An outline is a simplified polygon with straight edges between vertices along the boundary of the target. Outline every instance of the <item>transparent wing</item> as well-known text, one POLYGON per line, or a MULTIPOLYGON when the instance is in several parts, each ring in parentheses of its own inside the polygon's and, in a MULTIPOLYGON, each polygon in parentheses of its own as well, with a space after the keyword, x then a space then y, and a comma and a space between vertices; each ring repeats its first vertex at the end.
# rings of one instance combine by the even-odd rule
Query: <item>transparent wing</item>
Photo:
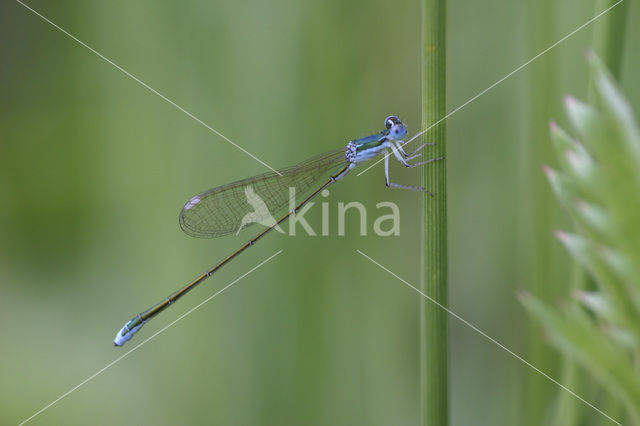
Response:
POLYGON ((182 230, 189 235, 196 237, 217 237, 239 232, 242 229, 255 223, 260 223, 266 226, 273 226, 276 220, 273 216, 289 205, 289 188, 295 188, 295 196, 298 200, 322 179, 346 164, 345 149, 342 149, 326 153, 305 161, 295 166, 279 170, 280 175, 274 172, 269 172, 214 188, 191 198, 182 209, 179 220, 182 230))

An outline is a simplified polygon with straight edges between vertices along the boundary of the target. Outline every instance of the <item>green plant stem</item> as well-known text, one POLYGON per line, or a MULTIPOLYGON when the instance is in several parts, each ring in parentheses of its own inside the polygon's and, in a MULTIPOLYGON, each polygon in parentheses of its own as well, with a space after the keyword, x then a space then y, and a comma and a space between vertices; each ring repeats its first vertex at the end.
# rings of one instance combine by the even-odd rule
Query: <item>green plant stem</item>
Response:
MULTIPOLYGON (((593 48, 616 80, 620 81, 625 40, 625 34, 629 0, 625 0, 604 16, 595 25, 593 39, 593 48)), ((609 397, 606 401, 606 412, 610 415, 614 415, 621 412, 621 407, 619 401, 609 397)), ((596 0, 596 11, 603 10, 615 3, 618 0, 596 0)), ((596 102, 595 90, 592 82, 589 86, 589 101, 592 103, 596 102)), ((593 284, 586 274, 584 274, 584 280, 580 284, 581 288, 593 287, 593 284)))
MULTIPOLYGON (((421 391, 423 424, 430 426, 447 426, 449 421, 448 392, 448 314, 444 309, 425 299, 421 307, 421 391)), ((434 197, 425 195, 424 206, 424 249, 423 292, 443 306, 448 305, 447 260, 447 212, 446 161, 438 161, 426 167, 424 175, 425 186, 433 192, 434 197)), ((427 128, 446 115, 446 0, 423 0, 423 128, 427 128)), ((426 133, 425 140, 438 143, 428 155, 435 158, 446 154, 446 128, 444 120, 426 133)))
MULTIPOLYGON (((529 211, 524 213, 528 258, 530 262, 526 276, 530 279, 529 287, 535 295, 546 302, 552 302, 558 297, 567 293, 569 278, 568 257, 561 247, 553 237, 553 230, 561 224, 562 215, 546 179, 540 168, 544 164, 552 164, 555 154, 549 137, 548 124, 550 119, 559 114, 559 108, 555 107, 558 95, 557 68, 557 52, 552 51, 539 61, 530 65, 530 138, 528 142, 527 169, 529 173, 529 179, 527 193, 531 207, 529 211)), ((529 11, 527 19, 531 26, 529 30, 530 55, 552 44, 557 38, 556 24, 557 4, 555 0, 529 1, 529 11)), ((525 404, 524 410, 527 414, 525 424, 532 426, 543 425, 548 418, 554 395, 546 380, 539 375, 527 374, 527 379, 525 404)), ((532 322, 529 337, 528 357, 530 362, 538 368, 554 377, 558 377, 558 356, 548 345, 537 324, 532 322)))
MULTIPOLYGON (((626 18, 628 14, 628 6, 631 0, 625 0, 595 22, 594 30, 593 47, 596 53, 607 67, 613 76, 618 80, 620 80, 626 28, 626 18)), ((596 10, 597 13, 610 7, 619 0, 596 0, 596 10)))
MULTIPOLYGON (((554 426, 570 426, 583 424, 585 415, 591 413, 585 413, 584 404, 568 392, 560 391, 557 396, 555 410, 550 424, 554 426)), ((565 357, 562 361, 561 374, 561 378, 560 382, 571 389, 580 390, 583 396, 591 400, 595 393, 594 385, 593 381, 589 378, 574 360, 565 357)), ((584 288, 588 278, 582 267, 576 264, 573 271, 572 288, 584 288)))

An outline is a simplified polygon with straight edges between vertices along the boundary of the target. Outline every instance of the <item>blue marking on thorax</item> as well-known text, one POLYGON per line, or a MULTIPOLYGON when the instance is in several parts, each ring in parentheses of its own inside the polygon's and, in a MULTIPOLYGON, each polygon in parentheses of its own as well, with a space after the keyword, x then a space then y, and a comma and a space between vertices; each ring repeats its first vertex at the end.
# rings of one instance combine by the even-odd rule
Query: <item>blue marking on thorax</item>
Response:
POLYGON ((383 132, 354 140, 349 143, 355 148, 354 157, 349 160, 353 163, 359 163, 365 161, 367 161, 376 156, 382 151, 386 149, 387 136, 387 132, 383 131, 383 132))
POLYGON ((362 151, 379 146, 386 140, 387 136, 385 132, 380 132, 380 133, 353 140, 352 142, 354 143, 358 152, 362 151))

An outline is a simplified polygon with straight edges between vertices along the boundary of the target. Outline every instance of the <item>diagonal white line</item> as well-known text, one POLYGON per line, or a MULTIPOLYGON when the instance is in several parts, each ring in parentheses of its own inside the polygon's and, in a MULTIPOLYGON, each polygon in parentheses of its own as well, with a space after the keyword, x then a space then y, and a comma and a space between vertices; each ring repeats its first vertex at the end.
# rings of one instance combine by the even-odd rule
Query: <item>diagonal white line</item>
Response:
POLYGON ((266 167, 281 176, 279 172, 249 152, 215 129, 201 120, 197 117, 162 94, 129 72, 108 58, 73 35, 20 0, 15 0, 20 4, 51 25, 102 59, 110 64, 129 77, 179 110, 229 143, 266 167))
POLYGON ((127 352, 105 366, 78 384, 38 411, 28 418, 21 422, 18 426, 21 426, 28 422, 57 403, 82 386, 139 348, 181 320, 186 317, 205 304, 248 275, 268 262, 283 252, 282 249, 277 252, 230 283, 210 296, 206 299, 155 333, 127 352))
MULTIPOLYGON (((431 129, 447 119, 497 86, 513 75, 527 66, 575 34, 620 4, 625 0, 620 0, 595 16, 565 36, 530 59, 503 77, 456 108, 434 123, 430 125, 424 130, 413 136, 404 146, 405 146, 431 129)), ((373 167, 378 164, 391 154, 388 153, 384 155, 386 156, 379 159, 361 172, 356 175, 359 176, 363 174, 373 167)))
POLYGON ((574 392, 533 365, 484 332, 443 305, 415 287, 373 259, 359 250, 355 250, 361 255, 384 270, 403 283, 445 311, 450 315, 454 317, 511 355, 561 388, 605 417, 618 425, 622 426, 620 423, 578 395, 574 392))

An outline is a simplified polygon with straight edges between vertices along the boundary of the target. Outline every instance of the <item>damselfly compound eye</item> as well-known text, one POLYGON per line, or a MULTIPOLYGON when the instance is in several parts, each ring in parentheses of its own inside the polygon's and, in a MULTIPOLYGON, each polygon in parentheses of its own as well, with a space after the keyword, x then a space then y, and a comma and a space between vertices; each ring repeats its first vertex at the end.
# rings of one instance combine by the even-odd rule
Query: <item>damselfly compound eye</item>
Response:
POLYGON ((401 124, 401 122, 399 118, 395 116, 390 116, 385 119, 385 125, 386 129, 391 129, 392 126, 399 123, 401 124))

